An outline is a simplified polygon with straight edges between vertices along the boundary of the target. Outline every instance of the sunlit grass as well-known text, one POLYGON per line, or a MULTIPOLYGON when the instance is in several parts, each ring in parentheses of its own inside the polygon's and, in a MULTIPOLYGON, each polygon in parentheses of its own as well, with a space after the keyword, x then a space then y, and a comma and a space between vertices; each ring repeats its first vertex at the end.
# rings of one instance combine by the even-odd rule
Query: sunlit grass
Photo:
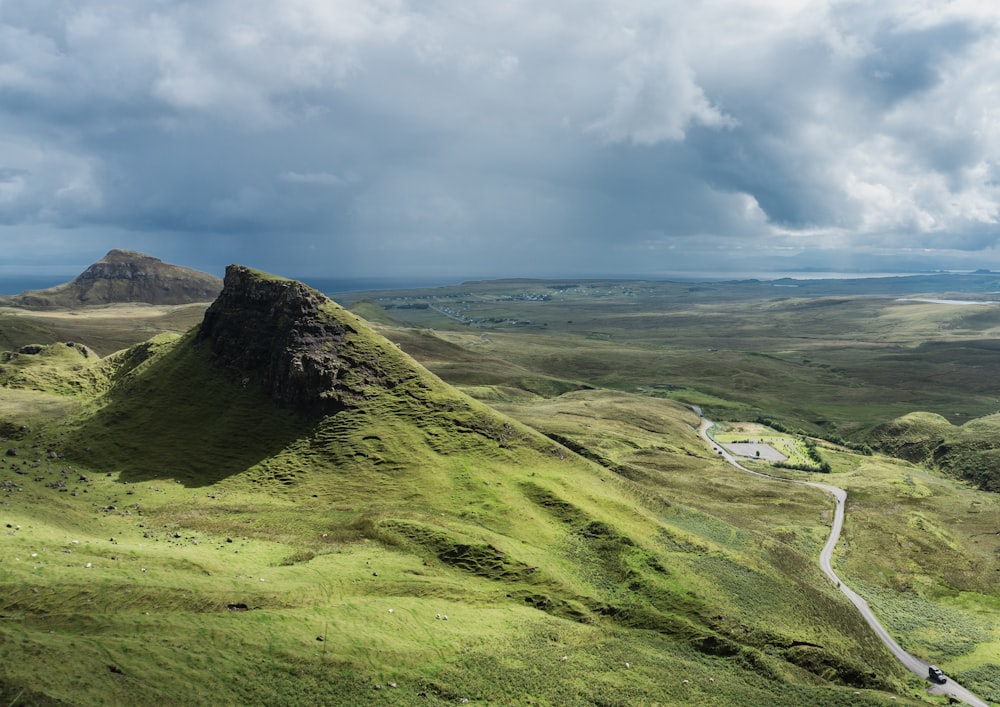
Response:
MULTIPOLYGON (((623 344, 614 326, 621 309, 590 323, 591 300, 564 311, 567 332, 521 332, 399 333, 403 350, 462 380, 468 392, 511 417, 502 417, 421 372, 409 385, 377 389, 348 414, 313 420, 276 408, 260 391, 214 372, 205 354, 170 336, 89 367, 57 357, 29 359, 19 388, 0 390, 0 419, 19 455, 0 459, 3 540, 0 544, 0 697, 40 701, 46 695, 72 703, 232 703, 527 704, 844 704, 922 701, 922 684, 901 669, 815 563, 829 528, 833 502, 820 490, 753 477, 725 465, 697 436, 693 403, 747 417, 771 404, 775 390, 746 403, 753 388, 794 361, 803 376, 782 383, 793 387, 820 371, 797 400, 846 374, 801 360, 802 350, 786 348, 739 371, 743 354, 658 348, 665 318, 632 311, 627 321, 645 340, 623 344), (706 382, 722 364, 744 402, 677 383, 686 376, 706 382), (601 381, 642 394, 585 388, 601 381)), ((824 446, 834 482, 849 490, 847 527, 836 557, 838 573, 870 598, 898 639, 985 695, 992 694, 1000 607, 996 585, 1000 510, 996 498, 912 465, 824 446), (953 636, 940 629, 946 621, 960 628, 953 636)), ((360 341, 365 352, 389 350, 375 339, 360 341)), ((620 297, 620 292, 590 289, 587 298, 620 297)), ((495 309, 496 316, 522 311, 508 302, 495 309)), ((387 367, 412 364, 386 354, 387 367)))

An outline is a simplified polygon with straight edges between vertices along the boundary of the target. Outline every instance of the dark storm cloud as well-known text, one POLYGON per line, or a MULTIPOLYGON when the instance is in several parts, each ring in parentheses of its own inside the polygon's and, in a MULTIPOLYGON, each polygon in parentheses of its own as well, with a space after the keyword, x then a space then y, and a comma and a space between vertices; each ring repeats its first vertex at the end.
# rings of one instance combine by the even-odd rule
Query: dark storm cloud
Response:
POLYGON ((999 14, 989 4, 721 1, 694 4, 645 0, 481 3, 452 0, 240 1, 9 0, 0 4, 0 221, 8 262, 42 262, 74 252, 84 265, 109 247, 134 247, 177 262, 245 262, 291 273, 419 271, 476 275, 731 269, 919 263, 953 267, 996 257, 1000 99, 991 82, 1000 66, 999 14))
POLYGON ((870 38, 875 49, 857 65, 863 88, 872 99, 891 104, 930 89, 942 80, 941 67, 943 62, 963 52, 979 38, 979 31, 972 23, 953 21, 934 26, 912 29, 900 28, 888 21, 883 21, 870 38))

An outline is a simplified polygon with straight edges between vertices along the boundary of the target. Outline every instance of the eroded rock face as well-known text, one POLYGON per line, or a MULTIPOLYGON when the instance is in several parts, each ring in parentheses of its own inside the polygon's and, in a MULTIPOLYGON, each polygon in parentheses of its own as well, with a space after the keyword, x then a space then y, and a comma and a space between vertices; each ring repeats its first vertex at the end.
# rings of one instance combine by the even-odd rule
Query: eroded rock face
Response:
POLYGON ((72 307, 135 302, 162 305, 170 305, 210 301, 218 295, 222 284, 218 277, 190 269, 165 263, 159 259, 138 252, 115 249, 109 252, 104 258, 90 266, 72 281, 50 289, 27 291, 13 297, 3 298, 5 304, 28 307, 72 307))
POLYGON ((232 265, 227 268, 223 291, 207 311, 195 342, 210 345, 216 362, 242 378, 245 384, 259 377, 266 391, 281 405, 305 412, 330 413, 344 409, 363 396, 368 384, 384 380, 375 360, 363 360, 354 347, 344 344, 348 337, 357 333, 345 316, 335 316, 329 309, 335 305, 319 292, 299 282, 271 277, 242 266, 232 265))
POLYGON ((132 251, 113 250, 103 259, 93 264, 76 278, 75 283, 82 292, 81 301, 95 299, 99 301, 144 302, 156 304, 177 304, 210 300, 219 293, 219 278, 185 268, 169 265, 156 258, 132 251))

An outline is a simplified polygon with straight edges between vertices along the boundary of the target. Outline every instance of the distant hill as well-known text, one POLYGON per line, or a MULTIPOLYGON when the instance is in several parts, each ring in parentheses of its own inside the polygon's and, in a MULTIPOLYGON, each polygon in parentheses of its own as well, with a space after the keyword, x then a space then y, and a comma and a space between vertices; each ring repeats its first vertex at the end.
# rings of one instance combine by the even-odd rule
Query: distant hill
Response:
POLYGON ((937 468, 973 483, 983 490, 1000 492, 1000 444, 997 440, 1000 435, 1000 413, 967 421, 962 425, 954 425, 945 417, 932 413, 918 412, 903 416, 878 426, 870 433, 869 443, 880 450, 911 462, 937 468))
POLYGON ((52 288, 28 291, 15 296, 0 298, 0 305, 45 308, 63 307, 67 308, 118 303, 144 303, 160 305, 171 305, 212 301, 222 289, 222 280, 215 276, 191 269, 166 263, 156 258, 139 252, 114 249, 71 281, 52 288))

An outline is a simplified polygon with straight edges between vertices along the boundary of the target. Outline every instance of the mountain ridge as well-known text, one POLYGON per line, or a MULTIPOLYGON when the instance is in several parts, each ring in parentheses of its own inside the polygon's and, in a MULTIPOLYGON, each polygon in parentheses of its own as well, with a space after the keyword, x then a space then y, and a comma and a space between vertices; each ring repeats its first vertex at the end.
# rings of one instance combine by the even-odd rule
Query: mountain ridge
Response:
POLYGON ((169 305, 211 301, 222 290, 222 279, 193 269, 166 263, 159 259, 137 251, 112 249, 101 259, 91 265, 73 280, 51 288, 26 291, 14 296, 0 297, 0 305, 30 308, 78 307, 119 303, 143 303, 161 305, 169 305))

